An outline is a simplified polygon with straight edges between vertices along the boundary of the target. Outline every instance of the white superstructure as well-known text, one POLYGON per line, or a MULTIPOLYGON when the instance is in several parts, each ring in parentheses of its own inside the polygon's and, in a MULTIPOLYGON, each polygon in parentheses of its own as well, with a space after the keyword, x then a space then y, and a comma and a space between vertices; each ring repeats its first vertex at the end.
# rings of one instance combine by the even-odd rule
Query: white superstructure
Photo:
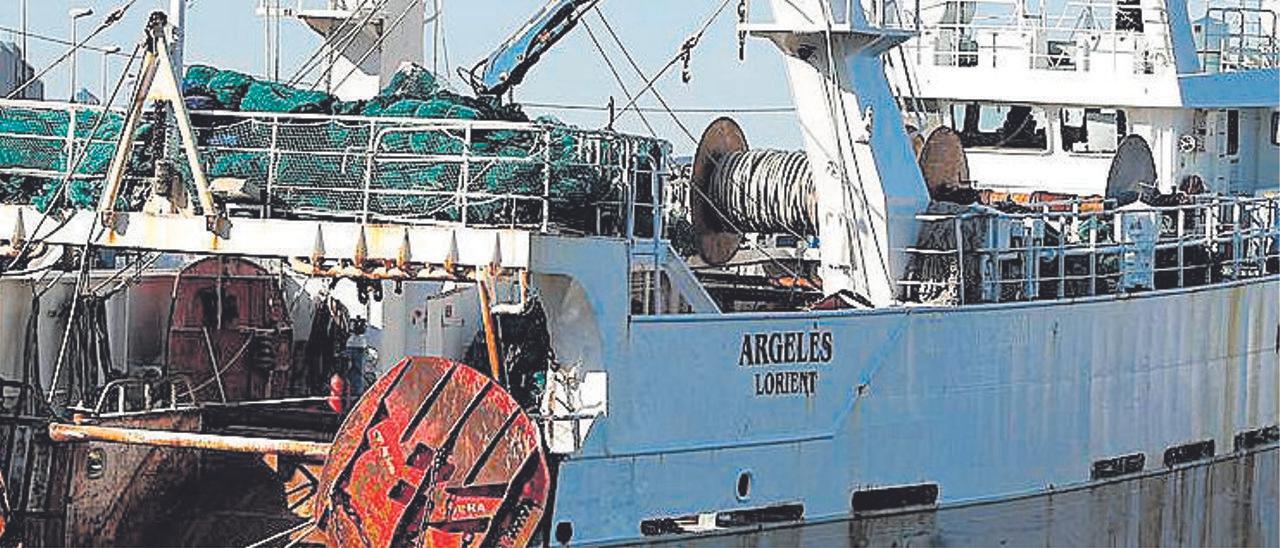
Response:
POLYGON ((1278 170, 1280 64, 1274 3, 1239 1, 1209 2, 1207 15, 1192 21, 1185 2, 1156 0, 1070 2, 1026 0, 981 0, 899 3, 901 22, 919 27, 921 35, 890 57, 895 88, 918 117, 907 116, 910 123, 955 128, 963 138, 975 186, 1017 192, 1047 191, 1085 195, 1105 193, 1109 165, 1120 140, 1129 134, 1142 137, 1153 151, 1159 186, 1166 194, 1190 177, 1201 177, 1213 191, 1244 195, 1275 190, 1278 170))

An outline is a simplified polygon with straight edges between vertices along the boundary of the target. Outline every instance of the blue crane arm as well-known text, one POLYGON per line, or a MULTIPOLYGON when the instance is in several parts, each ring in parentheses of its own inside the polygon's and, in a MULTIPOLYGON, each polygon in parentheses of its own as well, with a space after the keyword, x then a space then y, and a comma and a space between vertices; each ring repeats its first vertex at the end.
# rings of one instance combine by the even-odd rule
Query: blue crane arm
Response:
POLYGON ((541 56, 574 28, 583 14, 601 0, 550 0, 539 12, 488 57, 469 70, 463 69, 459 71, 478 95, 502 95, 521 82, 528 71, 539 61, 541 56))

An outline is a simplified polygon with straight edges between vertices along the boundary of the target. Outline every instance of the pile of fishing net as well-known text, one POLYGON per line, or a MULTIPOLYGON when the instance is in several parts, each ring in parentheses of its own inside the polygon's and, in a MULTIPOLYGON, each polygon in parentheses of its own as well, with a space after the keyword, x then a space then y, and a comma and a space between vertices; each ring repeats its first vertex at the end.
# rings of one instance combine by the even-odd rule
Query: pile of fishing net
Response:
MULTIPOLYGON (((584 226, 596 217, 595 204, 619 199, 620 157, 640 148, 649 159, 656 158, 660 143, 647 141, 639 148, 635 138, 582 131, 545 117, 526 127, 461 131, 458 124, 433 126, 424 119, 530 123, 520 107, 489 98, 467 97, 444 88, 429 70, 406 63, 375 98, 345 102, 328 93, 259 80, 241 73, 204 66, 190 66, 181 85, 196 130, 202 162, 209 179, 234 178, 249 182, 251 187, 268 190, 273 211, 296 215, 358 216, 367 208, 372 216, 400 219, 466 220, 483 223, 537 223, 544 211, 540 197, 547 194, 552 219, 560 224, 584 226), (228 112, 271 113, 320 116, 242 117, 228 112), (590 161, 584 161, 584 141, 592 139, 590 161), (473 159, 464 164, 456 160, 464 152, 473 159)), ((66 108, 0 107, 0 201, 46 205, 61 179, 48 174, 68 171, 66 138, 74 127, 77 146, 89 148, 68 190, 69 206, 92 207, 122 125, 121 115, 109 112, 90 140, 98 114, 79 110, 74 121, 66 108)), ((139 180, 150 174, 154 156, 138 144, 125 180, 139 180)), ((177 146, 171 145, 164 153, 179 161, 177 146)))
MULTIPOLYGON (((63 194, 64 206, 87 208, 95 206, 123 124, 123 116, 113 112, 103 113, 89 110, 70 110, 20 106, 0 105, 0 202, 31 204, 43 209, 50 205, 67 173, 73 173, 63 194), (68 139, 74 143, 74 149, 68 146, 68 139)), ((150 151, 139 146, 131 157, 128 171, 138 172, 151 163, 150 151)), ((141 124, 137 132, 141 140, 147 139, 152 129, 151 124, 141 124)), ((126 197, 125 203, 135 202, 130 197, 126 197)))

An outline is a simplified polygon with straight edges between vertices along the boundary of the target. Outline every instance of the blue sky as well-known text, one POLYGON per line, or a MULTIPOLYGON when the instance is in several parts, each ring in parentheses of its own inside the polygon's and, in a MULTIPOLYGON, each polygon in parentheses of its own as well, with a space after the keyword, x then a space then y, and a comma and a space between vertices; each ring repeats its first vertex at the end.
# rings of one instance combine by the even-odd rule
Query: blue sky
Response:
MULTIPOLYGON (((745 62, 738 62, 734 6, 730 6, 704 37, 692 60, 692 83, 682 84, 678 66, 668 72, 656 88, 674 108, 740 108, 789 106, 790 98, 781 61, 771 44, 748 39, 745 62)), ((600 7, 642 69, 650 76, 670 60, 686 37, 719 5, 719 0, 605 0, 600 7)), ((254 13, 258 0, 195 0, 190 3, 187 63, 203 62, 256 74, 264 73, 263 23, 254 13)), ((612 94, 621 106, 627 101, 585 31, 580 27, 545 58, 516 93, 519 102, 593 105, 604 106, 612 94)), ((545 0, 445 0, 446 36, 452 66, 475 64, 529 17, 545 0)), ((98 13, 80 24, 84 33, 122 0, 29 0, 31 31, 66 39, 70 34, 68 11, 74 7, 91 7, 98 13)), ((791 113, 733 114, 742 124, 753 147, 800 147, 800 136, 791 113)), ((167 8, 168 0, 138 0, 126 19, 91 44, 100 46, 119 45, 128 51, 137 40, 150 10, 167 8)), ((283 21, 282 74, 288 76, 318 46, 321 40, 297 21, 283 21)), ((645 113, 657 133, 674 144, 678 153, 687 153, 695 146, 666 113, 645 113)), ((642 87, 642 82, 613 45, 595 16, 587 18, 632 92, 642 87)), ((78 83, 97 92, 101 85, 101 54, 87 53, 81 56, 78 83)), ((554 114, 571 123, 593 128, 605 124, 605 113, 530 109, 532 114, 554 114)), ((65 98, 69 88, 69 69, 63 64, 46 77, 46 97, 65 98)), ((31 39, 30 54, 38 71, 62 53, 54 45, 31 39)), ((0 26, 16 28, 20 25, 20 0, 0 0, 0 26)), ((696 137, 716 114, 694 113, 679 116, 696 137)), ((632 113, 618 123, 619 129, 641 133, 649 132, 632 113)), ((111 60, 109 71, 114 79, 123 67, 123 60, 111 60)), ((658 107, 651 94, 641 101, 644 107, 658 107)), ((1204 0, 1192 0, 1192 11, 1198 11, 1204 0)), ((0 40, 18 40, 0 30, 0 40)), ((286 6, 298 0, 282 0, 286 6)))

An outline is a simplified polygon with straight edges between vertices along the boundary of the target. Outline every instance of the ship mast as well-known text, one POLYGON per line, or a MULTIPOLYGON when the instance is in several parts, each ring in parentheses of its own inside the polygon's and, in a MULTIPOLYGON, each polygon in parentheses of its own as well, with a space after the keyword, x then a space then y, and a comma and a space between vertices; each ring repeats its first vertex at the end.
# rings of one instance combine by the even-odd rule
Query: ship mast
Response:
POLYGON ((186 22, 186 5, 188 0, 170 0, 170 5, 168 17, 172 30, 172 35, 169 46, 173 66, 180 78, 185 73, 184 58, 184 38, 186 22))
POLYGON ((828 294, 849 291, 867 296, 877 307, 895 302, 895 285, 905 272, 907 259, 902 249, 914 243, 918 227, 916 216, 927 208, 929 196, 906 133, 903 118, 885 76, 881 54, 914 36, 914 31, 887 26, 896 18, 884 8, 895 4, 885 0, 770 0, 776 22, 743 24, 742 32, 770 39, 782 52, 817 192, 823 291, 828 294), (874 4, 869 12, 863 5, 874 4))

